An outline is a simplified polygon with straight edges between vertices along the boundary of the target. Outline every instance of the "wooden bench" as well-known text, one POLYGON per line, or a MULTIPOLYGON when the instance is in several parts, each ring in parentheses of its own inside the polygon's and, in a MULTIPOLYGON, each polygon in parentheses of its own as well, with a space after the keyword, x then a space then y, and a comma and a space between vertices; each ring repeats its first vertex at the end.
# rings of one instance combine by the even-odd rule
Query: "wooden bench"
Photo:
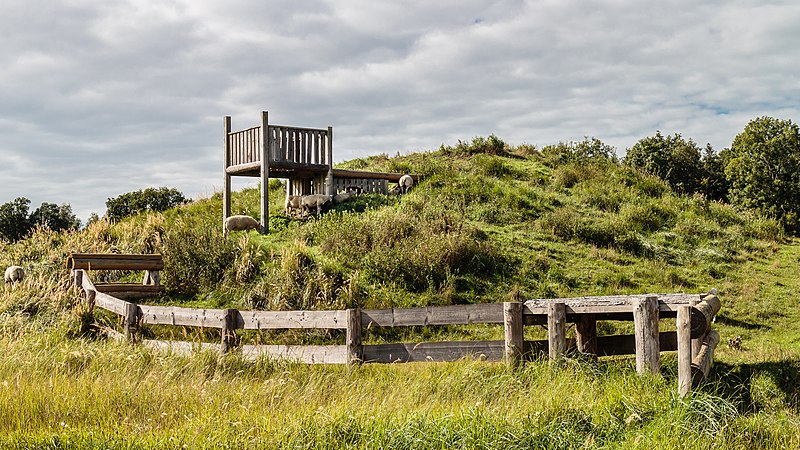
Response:
POLYGON ((99 270, 119 270, 130 271, 143 270, 144 274, 141 284, 131 283, 98 283, 94 285, 98 292, 106 293, 118 298, 140 298, 161 294, 164 290, 160 283, 160 272, 165 266, 160 254, 106 254, 84 253, 71 253, 67 259, 67 266, 74 274, 78 271, 99 270))

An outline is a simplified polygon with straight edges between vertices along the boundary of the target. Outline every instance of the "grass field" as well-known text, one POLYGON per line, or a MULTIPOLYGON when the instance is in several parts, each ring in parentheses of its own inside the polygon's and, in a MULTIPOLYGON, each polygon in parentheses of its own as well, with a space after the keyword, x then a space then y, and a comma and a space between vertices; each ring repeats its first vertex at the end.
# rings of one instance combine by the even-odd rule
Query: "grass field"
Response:
MULTIPOLYGON (((3 244, 0 263, 22 262, 30 275, 20 286, 0 286, 0 448, 597 448, 800 449, 800 311, 796 305, 800 284, 800 240, 785 238, 773 222, 742 214, 727 205, 673 194, 662 182, 610 164, 551 164, 535 155, 454 154, 454 148, 399 158, 378 157, 348 162, 347 167, 426 173, 426 181, 408 196, 396 200, 367 195, 316 221, 294 221, 276 214, 271 235, 243 234, 224 239, 219 234, 220 198, 201 200, 165 213, 142 215, 113 225, 102 221, 81 232, 53 233, 42 229, 17 244, 3 244), (664 353, 660 376, 637 377, 632 359, 568 360, 562 368, 537 360, 517 369, 476 360, 447 363, 368 365, 353 368, 299 365, 283 361, 245 361, 235 354, 198 353, 189 359, 105 340, 82 322, 79 291, 70 288, 63 260, 70 251, 161 252, 168 265, 163 274, 170 294, 157 302, 198 306, 283 309, 404 306, 502 301, 513 296, 520 298, 655 292, 702 292, 716 286, 724 305, 715 325, 722 337, 709 381, 685 400, 677 397, 675 354, 664 353)), ((377 340, 408 339, 501 338, 501 327, 446 328, 371 336, 377 340)), ((234 211, 258 215, 256 189, 235 194, 234 211)), ((282 187, 275 185, 273 210, 278 212, 282 187)), ((96 315, 105 326, 118 326, 111 315, 96 315)), ((604 329, 610 333, 626 326, 611 323, 604 329)))

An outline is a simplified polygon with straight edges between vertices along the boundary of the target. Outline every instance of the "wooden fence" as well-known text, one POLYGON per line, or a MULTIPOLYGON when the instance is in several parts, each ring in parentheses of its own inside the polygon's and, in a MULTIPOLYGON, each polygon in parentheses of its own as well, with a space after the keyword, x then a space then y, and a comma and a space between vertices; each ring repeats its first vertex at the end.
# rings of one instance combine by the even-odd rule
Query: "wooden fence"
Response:
POLYGON ((677 350, 679 363, 679 393, 684 395, 709 373, 719 335, 710 326, 721 306, 714 290, 707 294, 672 294, 543 299, 520 302, 370 310, 354 309, 330 311, 241 311, 234 309, 205 309, 135 304, 98 291, 83 270, 75 270, 75 280, 80 282, 90 305, 105 309, 123 317, 123 333, 111 332, 113 337, 179 353, 215 348, 224 354, 237 348, 245 357, 252 358, 263 356, 285 358, 313 364, 342 364, 453 361, 470 356, 490 361, 502 361, 515 366, 539 354, 545 354, 556 363, 569 353, 575 351, 597 356, 636 355, 637 372, 660 373, 660 352, 677 350), (504 324, 504 340, 367 344, 362 343, 362 331, 377 327, 386 327, 470 324, 504 324), (251 330, 301 329, 346 329, 345 345, 237 345, 236 329, 251 330), (220 344, 140 339, 136 330, 142 325, 169 325, 221 329, 220 344), (634 321, 635 335, 597 336, 597 320, 634 321), (547 325, 548 340, 525 341, 523 332, 525 325, 547 325), (677 317, 677 331, 659 332, 659 319, 677 317), (567 323, 575 323, 575 338, 567 338, 567 323))
POLYGON ((227 131, 226 138, 226 151, 228 155, 228 166, 237 166, 260 163, 262 155, 262 145, 269 149, 269 162, 278 164, 282 163, 300 165, 316 165, 331 166, 329 147, 331 143, 332 129, 319 129, 273 125, 269 125, 265 142, 261 125, 237 131, 227 131))

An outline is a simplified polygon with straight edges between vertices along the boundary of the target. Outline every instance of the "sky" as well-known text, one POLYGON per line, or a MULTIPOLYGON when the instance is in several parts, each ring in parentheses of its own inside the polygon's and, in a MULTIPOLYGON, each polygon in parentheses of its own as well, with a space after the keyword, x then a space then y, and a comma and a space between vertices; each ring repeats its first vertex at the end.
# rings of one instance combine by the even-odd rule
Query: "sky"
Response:
POLYGON ((222 188, 223 116, 231 116, 235 131, 260 124, 260 111, 268 111, 271 124, 334 129, 334 160, 341 161, 363 156, 431 150, 492 133, 512 145, 529 144, 541 146, 593 137, 616 147, 619 156, 645 136, 676 133, 717 150, 727 147, 750 120, 762 116, 800 121, 800 2, 755 0, 642 2, 637 0, 441 1, 310 0, 306 1, 114 0, 4 0, 0 31, 5 48, 0 57, 0 205, 21 196, 31 200, 31 211, 43 202, 69 204, 84 222, 93 211, 103 216, 107 198, 148 187, 173 186, 192 198, 206 198, 222 188))

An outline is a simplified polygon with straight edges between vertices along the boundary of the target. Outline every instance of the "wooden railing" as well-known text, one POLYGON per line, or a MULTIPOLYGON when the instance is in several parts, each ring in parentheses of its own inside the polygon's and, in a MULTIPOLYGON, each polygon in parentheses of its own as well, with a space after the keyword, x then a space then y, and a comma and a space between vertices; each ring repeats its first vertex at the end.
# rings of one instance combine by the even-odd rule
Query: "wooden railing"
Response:
MULTIPOLYGON (((332 129, 321 129, 268 125, 267 145, 269 146, 269 163, 286 163, 302 165, 318 165, 331 166, 329 147, 332 145, 332 129)), ((227 136, 229 153, 229 166, 245 165, 261 162, 262 127, 257 126, 243 130, 229 132, 227 136)))
POLYGON ((123 316, 124 331, 109 333, 114 337, 140 343, 149 347, 185 353, 198 349, 218 349, 223 353, 238 349, 245 358, 256 358, 262 356, 293 359, 304 363, 339 364, 421 362, 430 361, 453 361, 470 356, 517 365, 542 353, 557 363, 570 352, 580 352, 597 356, 636 355, 637 370, 641 373, 660 373, 660 352, 677 350, 679 363, 679 392, 684 396, 694 384, 708 376, 719 335, 711 327, 712 320, 721 307, 715 291, 708 294, 672 294, 543 299, 520 302, 371 310, 352 309, 331 311, 241 311, 234 309, 202 309, 167 306, 137 305, 97 291, 87 275, 75 273, 75 281, 79 280, 90 304, 123 316), (471 324, 504 324, 504 340, 367 344, 362 343, 363 331, 379 327, 446 325, 466 325, 471 324), (297 329, 346 329, 345 345, 237 345, 236 329, 253 330, 297 329), (220 344, 140 339, 136 329, 142 325, 172 325, 221 329, 220 344), (634 322, 635 335, 597 336, 597 320, 626 320, 634 322), (548 340, 524 341, 524 325, 547 324, 548 340), (677 317, 677 331, 659 332, 659 318, 677 317), (575 323, 575 338, 566 338, 566 323, 575 323))

